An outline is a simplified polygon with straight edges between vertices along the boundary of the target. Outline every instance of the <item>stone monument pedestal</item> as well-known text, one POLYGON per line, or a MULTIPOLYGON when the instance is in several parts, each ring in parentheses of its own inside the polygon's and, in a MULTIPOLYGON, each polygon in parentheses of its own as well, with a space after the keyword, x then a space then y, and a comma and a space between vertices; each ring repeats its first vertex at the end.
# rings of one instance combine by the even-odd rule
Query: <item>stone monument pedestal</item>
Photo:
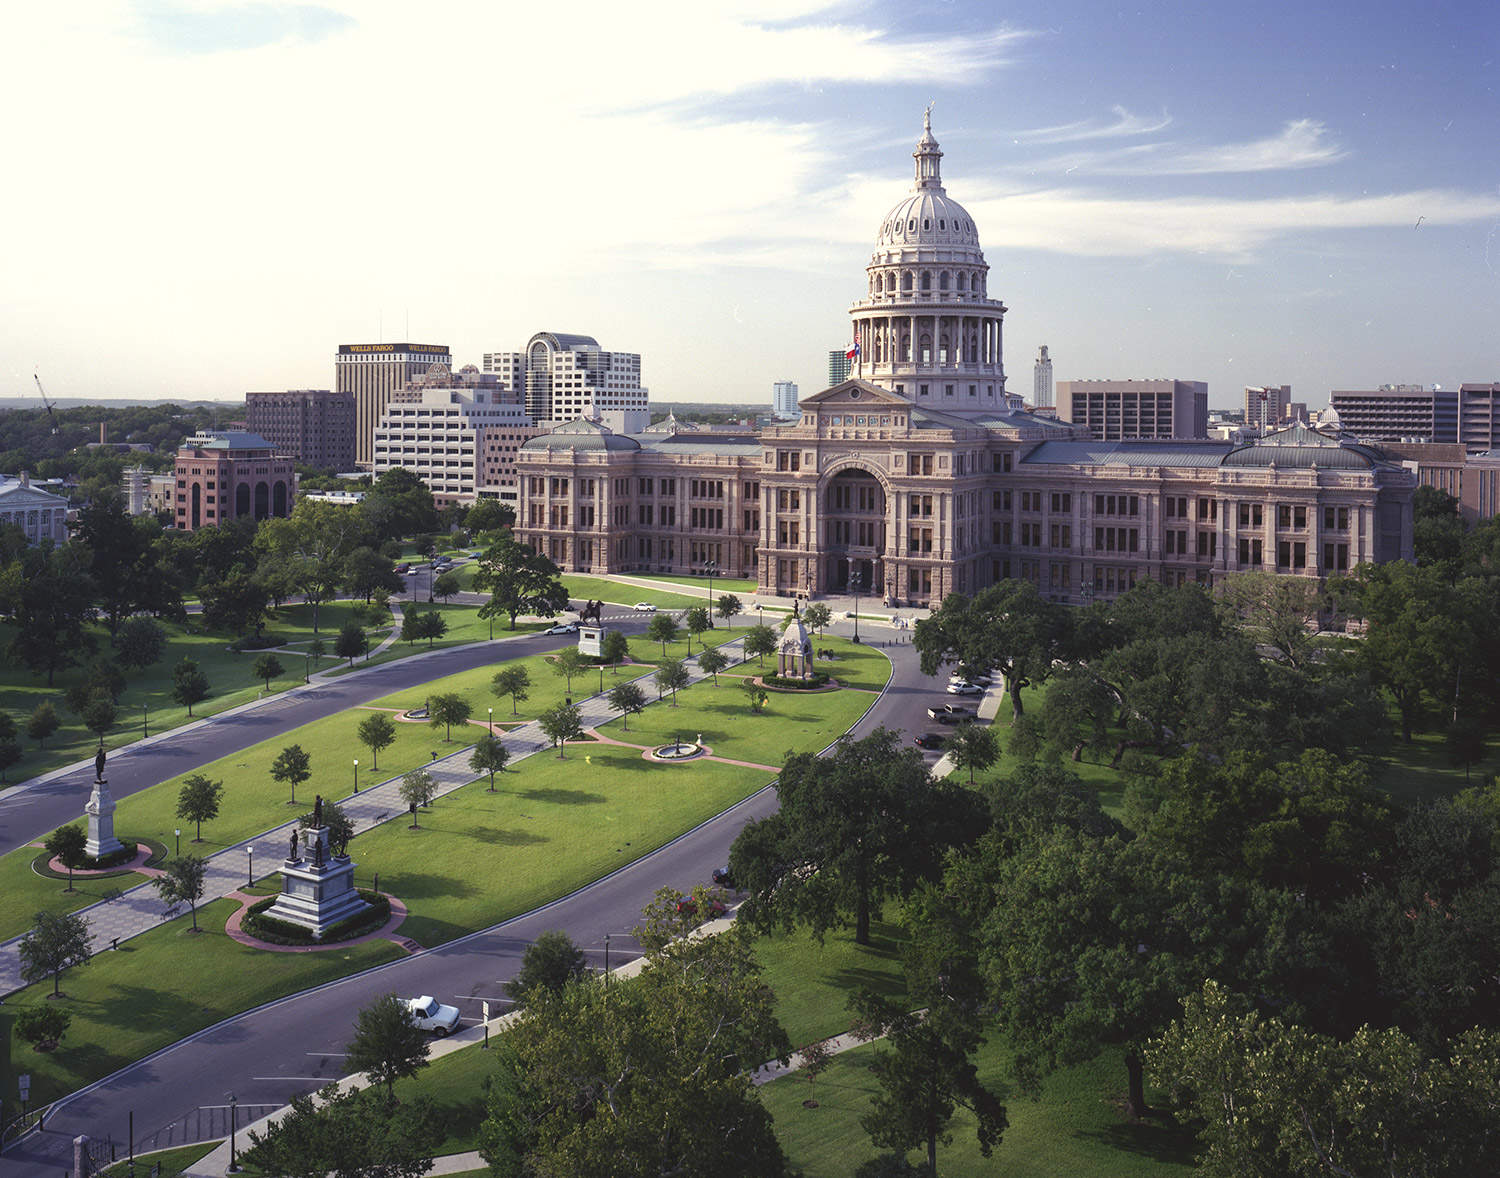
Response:
POLYGON ((321 938, 329 928, 370 907, 360 898, 353 882, 354 862, 346 855, 332 856, 326 826, 302 830, 302 850, 296 859, 286 859, 280 869, 283 879, 283 893, 267 911, 267 915, 308 929, 315 938, 321 938))
POLYGON ((113 832, 113 816, 116 806, 109 792, 107 781, 97 778, 85 809, 87 819, 87 835, 85 849, 86 854, 96 860, 123 850, 124 846, 113 832))

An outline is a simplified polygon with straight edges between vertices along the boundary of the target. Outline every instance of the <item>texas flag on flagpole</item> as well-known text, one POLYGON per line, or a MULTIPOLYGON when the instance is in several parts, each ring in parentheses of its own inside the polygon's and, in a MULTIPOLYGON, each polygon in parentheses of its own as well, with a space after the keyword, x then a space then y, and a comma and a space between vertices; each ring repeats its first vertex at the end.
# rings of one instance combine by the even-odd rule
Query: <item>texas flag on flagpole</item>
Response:
POLYGON ((860 358, 861 352, 859 341, 856 339, 846 350, 846 359, 853 362, 860 358))

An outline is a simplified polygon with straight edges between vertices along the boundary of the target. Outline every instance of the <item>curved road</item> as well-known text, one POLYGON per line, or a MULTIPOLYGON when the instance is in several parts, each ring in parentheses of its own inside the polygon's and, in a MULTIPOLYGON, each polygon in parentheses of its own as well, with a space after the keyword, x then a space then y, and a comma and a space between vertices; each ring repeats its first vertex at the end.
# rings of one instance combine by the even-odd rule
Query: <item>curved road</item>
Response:
MULTIPOLYGON (((775 811, 776 793, 769 787, 661 849, 568 896, 495 927, 402 960, 310 990, 229 1019, 113 1075, 61 1104, 48 1119, 45 1132, 33 1133, 4 1156, 9 1178, 54 1178, 71 1164, 71 1140, 82 1132, 96 1139, 111 1136, 124 1147, 129 1113, 135 1112, 137 1150, 225 1136, 228 1095, 235 1094, 245 1122, 343 1075, 341 1052, 351 1032, 353 1012, 383 993, 432 994, 476 1019, 483 998, 503 1009, 503 984, 516 974, 526 946, 543 930, 562 928, 601 965, 605 934, 612 935, 612 966, 637 955, 628 933, 659 886, 685 889, 707 880, 713 868, 725 861, 734 838, 747 822, 775 811)), ((893 662, 892 682, 852 731, 858 737, 881 725, 910 733, 929 728, 923 708, 945 698, 940 682, 921 675, 913 647, 901 643, 885 650, 893 662)), ((379 692, 395 690, 395 680, 382 678, 379 692)), ((443 674, 460 667, 444 663, 443 674)))

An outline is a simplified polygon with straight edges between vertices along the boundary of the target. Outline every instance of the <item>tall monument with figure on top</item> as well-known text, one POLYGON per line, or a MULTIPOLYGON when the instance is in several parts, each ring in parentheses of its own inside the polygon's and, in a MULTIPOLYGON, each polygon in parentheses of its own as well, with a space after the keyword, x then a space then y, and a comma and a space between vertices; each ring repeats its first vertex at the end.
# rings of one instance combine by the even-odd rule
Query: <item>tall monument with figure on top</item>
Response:
POLYGON ((355 865, 348 854, 346 844, 331 845, 328 828, 323 821, 323 798, 317 794, 310 826, 292 833, 287 857, 280 870, 283 878, 283 892, 265 914, 305 928, 320 939, 328 929, 370 907, 355 890, 353 876, 355 865))
POLYGON ((116 806, 110 794, 107 781, 104 776, 106 753, 101 742, 95 758, 96 777, 85 811, 87 822, 87 835, 84 852, 91 858, 97 860, 123 850, 124 846, 114 833, 113 816, 116 806))

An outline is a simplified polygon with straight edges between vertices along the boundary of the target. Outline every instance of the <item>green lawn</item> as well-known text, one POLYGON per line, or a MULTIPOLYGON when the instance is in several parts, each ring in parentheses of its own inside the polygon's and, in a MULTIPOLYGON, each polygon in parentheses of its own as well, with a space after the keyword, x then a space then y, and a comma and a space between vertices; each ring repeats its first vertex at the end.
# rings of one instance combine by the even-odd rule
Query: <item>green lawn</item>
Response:
MULTIPOLYGON (((868 692, 842 691, 813 693, 773 692, 761 713, 752 713, 738 677, 721 674, 718 686, 707 680, 679 693, 677 706, 655 703, 644 712, 630 718, 627 732, 618 718, 601 727, 602 734, 637 745, 662 744, 679 735, 695 738, 700 734, 716 756, 780 766, 788 751, 817 752, 848 730, 876 698, 868 692)), ((647 688, 654 698, 654 685, 647 688)))
POLYGON ((1487 755, 1483 761, 1471 767, 1467 776, 1462 768, 1455 768, 1450 762, 1442 733, 1418 733, 1409 745, 1400 740, 1398 725, 1396 733, 1374 775, 1375 781, 1399 803, 1406 805, 1454 794, 1470 786, 1482 784, 1489 776, 1500 772, 1500 733, 1487 741, 1487 755))
MULTIPOLYGON (((736 578, 717 576, 712 579, 715 597, 728 593, 739 595, 744 594, 753 594, 756 588, 756 581, 749 578, 736 578)), ((706 597, 707 591, 707 579, 701 575, 671 574, 634 574, 642 579, 683 585, 694 589, 703 588, 706 597)))
MULTIPOLYGON (((203 633, 193 618, 184 626, 162 623, 169 640, 164 656, 155 666, 128 673, 126 689, 119 700, 117 726, 105 741, 109 749, 125 745, 141 737, 143 713, 149 733, 157 733, 188 722, 187 709, 171 699, 173 666, 184 656, 194 659, 209 679, 212 695, 194 707, 194 718, 201 718, 253 700, 263 693, 264 683, 251 677, 251 666, 261 653, 275 653, 285 672, 270 682, 273 693, 302 682, 306 662, 301 651, 313 637, 310 606, 295 605, 273 612, 265 632, 292 645, 290 650, 236 653, 230 650, 227 635, 203 633)), ((24 735, 20 739, 26 756, 6 774, 12 783, 91 756, 98 741, 63 704, 64 689, 82 677, 80 667, 57 673, 54 686, 48 689, 44 676, 33 676, 18 661, 0 659, 0 710, 9 713, 20 726, 39 703, 50 698, 63 724, 42 749, 24 735)), ((351 602, 334 602, 320 607, 320 634, 330 648, 340 626, 350 618, 351 602)), ((109 636, 103 626, 89 627, 99 656, 110 654, 109 636)), ((7 648, 14 632, 12 626, 0 623, 0 652, 7 648)))
POLYGON ((415 1076, 399 1081, 395 1089, 397 1098, 404 1102, 419 1095, 429 1097, 438 1107, 438 1124, 444 1135, 433 1151, 439 1157, 477 1149, 477 1132, 485 1116, 483 1084, 494 1071, 498 1053, 476 1044, 453 1052, 432 1062, 415 1076))
POLYGON ((159 1178, 176 1178, 218 1147, 219 1142, 215 1141, 168 1149, 148 1154, 136 1154, 134 1171, 128 1161, 122 1161, 102 1171, 104 1178, 125 1178, 132 1174, 139 1178, 143 1178, 151 1172, 153 1166, 160 1166, 159 1178))
POLYGON ((776 1012, 793 1044, 799 1046, 849 1031, 850 1023, 847 1001, 856 988, 867 986, 892 999, 904 993, 905 987, 900 955, 904 933, 899 924, 872 918, 870 946, 862 947, 854 944, 852 927, 828 931, 821 946, 807 929, 761 936, 754 941, 755 953, 776 996, 776 1012))
MULTIPOLYGON (((980 1156, 971 1115, 960 1109, 950 1127, 954 1140, 938 1149, 938 1169, 943 1178, 1003 1174, 1010 1178, 1121 1178, 1194 1174, 1191 1137, 1152 1121, 1133 1125, 1122 1117, 1124 1068, 1116 1051, 1050 1077, 1036 1102, 1008 1088, 1008 1054, 991 1042, 976 1055, 980 1081, 1003 1095, 1011 1124, 989 1160, 980 1156)), ((876 1083, 866 1064, 873 1053, 883 1048, 873 1043, 835 1057, 814 1082, 796 1073, 761 1088, 761 1096, 773 1117, 777 1134, 793 1165, 811 1178, 849 1178, 860 1164, 878 1154, 858 1120, 869 1112, 876 1083)), ((925 1154, 912 1152, 909 1160, 921 1161, 925 1154)))
MULTIPOLYGON (((72 1023, 58 1051, 43 1054, 18 1044, 14 1063, 33 1074, 33 1103, 55 1100, 189 1034, 254 1006, 402 956, 402 951, 384 940, 316 954, 266 953, 236 943, 224 931, 224 923, 238 903, 222 899, 198 909, 199 934, 191 934, 188 917, 182 917, 123 944, 118 951, 99 952, 87 966, 68 971, 62 978, 63 1008, 73 1015, 72 1023)), ((46 1002, 52 988, 51 980, 22 990, 6 1000, 15 1009, 46 1002)))
POLYGON ((67 892, 68 882, 39 875, 32 868, 33 860, 43 852, 36 848, 23 847, 0 858, 0 895, 6 896, 6 903, 0 910, 0 941, 19 935, 31 927, 34 915, 40 911, 56 914, 72 912, 103 900, 107 892, 117 889, 123 891, 145 882, 148 877, 134 871, 105 877, 74 876, 74 891, 67 892))
POLYGON ((699 594, 682 594, 646 588, 588 576, 566 575, 561 578, 572 600, 598 599, 610 603, 629 605, 639 602, 649 602, 661 609, 678 610, 699 606, 708 607, 707 591, 699 594))

